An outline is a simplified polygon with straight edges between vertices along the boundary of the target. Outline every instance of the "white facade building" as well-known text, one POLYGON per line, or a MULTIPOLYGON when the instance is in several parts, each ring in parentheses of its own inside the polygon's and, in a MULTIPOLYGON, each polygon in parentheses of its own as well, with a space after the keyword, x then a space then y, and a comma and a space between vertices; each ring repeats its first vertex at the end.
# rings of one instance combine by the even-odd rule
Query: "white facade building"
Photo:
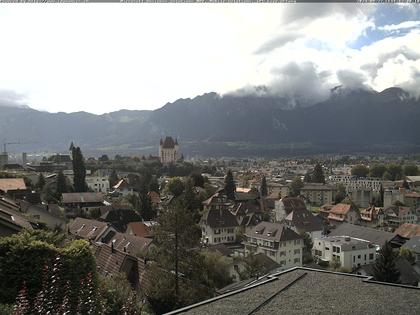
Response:
POLYGON ((109 177, 90 176, 92 177, 86 177, 85 180, 89 189, 95 192, 99 192, 106 193, 110 191, 110 184, 108 178, 109 177))
POLYGON ((364 178, 360 178, 356 176, 348 175, 333 175, 328 178, 329 182, 336 184, 340 183, 344 185, 347 191, 352 191, 360 189, 368 189, 374 192, 380 192, 382 185, 382 180, 378 178, 372 178, 368 177, 364 178))
POLYGON ((376 247, 371 243, 367 241, 346 236, 331 236, 329 237, 315 239, 313 243, 313 249, 312 249, 314 257, 326 261, 331 262, 335 259, 339 259, 342 268, 353 269, 362 265, 374 263, 376 256, 376 247))
POLYGON ((284 225, 283 224, 267 222, 261 222, 246 233, 245 252, 247 254, 257 254, 262 253, 281 265, 282 271, 297 266, 302 266, 302 253, 304 245, 302 237, 284 225))

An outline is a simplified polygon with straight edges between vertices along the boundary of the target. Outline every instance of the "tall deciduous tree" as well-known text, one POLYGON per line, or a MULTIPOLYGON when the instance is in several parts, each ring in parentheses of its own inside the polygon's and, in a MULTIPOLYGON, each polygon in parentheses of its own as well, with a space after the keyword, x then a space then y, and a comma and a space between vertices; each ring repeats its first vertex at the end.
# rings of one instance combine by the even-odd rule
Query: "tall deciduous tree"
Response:
POLYGON ((266 197, 268 194, 268 192, 266 179, 265 175, 262 179, 261 183, 260 192, 262 197, 266 197))
POLYGON ((317 163, 314 169, 314 171, 311 177, 311 181, 315 183, 325 183, 325 178, 324 173, 322 167, 319 163, 317 163))
POLYGON ((417 176, 419 174, 419 170, 417 166, 415 165, 405 165, 404 168, 404 175, 407 176, 417 176))
POLYGON ((224 189, 228 199, 234 200, 235 199, 235 195, 236 187, 233 177, 233 175, 231 170, 228 170, 224 181, 224 189))
POLYGON ((395 262, 397 255, 393 250, 389 242, 386 242, 379 252, 379 255, 374 266, 374 276, 375 280, 384 282, 399 283, 400 273, 396 267, 395 262))
POLYGON ((351 174, 358 177, 366 177, 369 173, 369 168, 366 166, 362 164, 358 164, 354 166, 353 167, 351 170, 351 174))
POLYGON ((369 168, 369 176, 372 177, 382 178, 386 170, 386 167, 384 165, 380 164, 376 165, 373 165, 373 166, 369 168))
POLYGON ((301 176, 296 176, 292 181, 290 185, 290 196, 292 197, 296 197, 300 195, 300 191, 304 184, 300 177, 301 176))
POLYGON ((119 179, 117 173, 115 169, 112 169, 111 174, 110 172, 109 179, 110 187, 112 187, 117 184, 119 179))
POLYGON ((74 178, 74 188, 75 192, 86 192, 88 189, 87 185, 85 181, 86 175, 86 169, 83 156, 80 147, 73 147, 72 152, 72 159, 74 178))

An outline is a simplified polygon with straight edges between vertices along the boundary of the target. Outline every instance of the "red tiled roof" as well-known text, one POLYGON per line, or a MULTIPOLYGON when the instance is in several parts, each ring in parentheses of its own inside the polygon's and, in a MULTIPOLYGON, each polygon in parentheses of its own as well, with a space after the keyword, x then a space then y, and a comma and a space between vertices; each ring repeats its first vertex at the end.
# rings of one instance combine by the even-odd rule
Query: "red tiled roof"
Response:
POLYGON ((351 209, 351 205, 347 204, 340 204, 342 203, 335 205, 331 208, 330 213, 337 214, 342 214, 346 215, 350 210, 351 209))
POLYGON ((69 226, 69 233, 75 236, 88 240, 93 240, 95 241, 101 237, 102 235, 109 226, 108 222, 102 222, 94 220, 77 217, 69 226))
POLYGON ((411 238, 415 236, 420 236, 420 225, 416 224, 406 223, 402 225, 395 231, 395 234, 406 238, 411 238))
POLYGON ((131 231, 132 234, 136 236, 145 237, 150 237, 152 234, 152 232, 150 228, 142 222, 129 222, 127 226, 127 231, 131 231))

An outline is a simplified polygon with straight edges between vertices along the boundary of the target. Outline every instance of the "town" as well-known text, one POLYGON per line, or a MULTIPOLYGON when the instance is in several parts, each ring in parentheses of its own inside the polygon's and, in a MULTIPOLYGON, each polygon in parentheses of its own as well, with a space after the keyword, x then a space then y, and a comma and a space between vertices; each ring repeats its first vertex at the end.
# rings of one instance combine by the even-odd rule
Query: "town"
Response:
POLYGON ((364 312, 414 314, 420 311, 420 155, 332 155, 247 159, 190 157, 183 154, 181 140, 166 134, 156 145, 156 155, 112 156, 105 154, 94 157, 85 156, 76 141, 63 148, 62 152, 39 155, 29 153, 13 154, 6 152, 14 143, 4 143, 0 160, 0 314, 202 314, 307 313, 310 308, 316 313, 335 313, 364 312), (312 294, 300 299, 309 289, 312 294), (270 311, 268 301, 276 311, 270 311))

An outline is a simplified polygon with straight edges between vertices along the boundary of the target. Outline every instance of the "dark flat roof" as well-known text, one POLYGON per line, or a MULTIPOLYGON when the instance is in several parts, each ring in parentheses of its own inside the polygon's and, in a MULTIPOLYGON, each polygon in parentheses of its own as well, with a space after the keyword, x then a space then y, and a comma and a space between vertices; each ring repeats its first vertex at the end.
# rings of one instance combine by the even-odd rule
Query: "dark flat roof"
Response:
POLYGON ((167 314, 195 314, 199 315, 216 314, 326 314, 420 314, 420 288, 389 284, 371 281, 369 277, 311 269, 302 267, 297 267, 275 275, 264 282, 232 292, 217 297, 182 309, 176 310, 167 314))

